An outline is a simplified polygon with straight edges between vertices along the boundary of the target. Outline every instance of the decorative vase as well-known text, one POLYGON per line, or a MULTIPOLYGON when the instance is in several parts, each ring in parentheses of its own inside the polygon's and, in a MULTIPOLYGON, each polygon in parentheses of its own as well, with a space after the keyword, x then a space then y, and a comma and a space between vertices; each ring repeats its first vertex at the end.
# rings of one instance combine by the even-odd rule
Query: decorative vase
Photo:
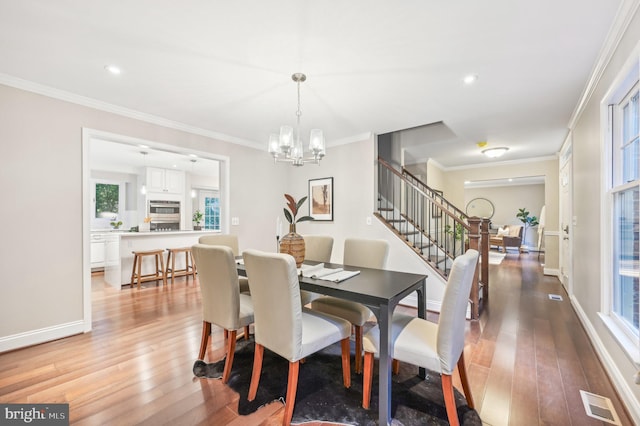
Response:
POLYGON ((290 224, 289 230, 290 232, 281 239, 279 248, 281 253, 285 253, 290 255, 294 257, 297 266, 299 269, 304 260, 305 256, 305 243, 304 238, 300 235, 296 233, 296 224, 290 224))

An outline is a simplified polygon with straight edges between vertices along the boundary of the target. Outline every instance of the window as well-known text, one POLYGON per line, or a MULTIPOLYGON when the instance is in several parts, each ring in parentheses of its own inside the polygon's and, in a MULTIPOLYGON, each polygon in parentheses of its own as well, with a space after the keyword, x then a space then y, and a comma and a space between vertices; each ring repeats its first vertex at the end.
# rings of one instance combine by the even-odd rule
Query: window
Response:
POLYGON ((221 230, 221 219, 220 196, 217 190, 200 189, 198 192, 198 200, 197 204, 199 209, 204 213, 204 229, 209 230, 221 230))
POLYGON ((205 229, 210 230, 220 230, 220 202, 219 197, 210 197, 206 196, 205 199, 205 229))
POLYGON ((111 221, 122 218, 123 213, 126 209, 125 202, 125 184, 114 180, 99 179, 92 181, 93 204, 92 207, 92 228, 108 228, 111 221))
POLYGON ((624 95, 611 98, 609 106, 609 128, 611 132, 609 144, 609 181, 607 197, 607 206, 611 220, 610 265, 607 272, 610 276, 610 315, 616 326, 632 340, 638 341, 640 324, 639 297, 639 211, 640 189, 639 169, 640 159, 639 140, 640 132, 639 85, 636 77, 634 82, 618 88, 618 94, 624 89, 624 95))
POLYGON ((96 183, 95 198, 95 217, 100 218, 106 217, 111 218, 117 216, 119 209, 119 185, 115 184, 96 183))

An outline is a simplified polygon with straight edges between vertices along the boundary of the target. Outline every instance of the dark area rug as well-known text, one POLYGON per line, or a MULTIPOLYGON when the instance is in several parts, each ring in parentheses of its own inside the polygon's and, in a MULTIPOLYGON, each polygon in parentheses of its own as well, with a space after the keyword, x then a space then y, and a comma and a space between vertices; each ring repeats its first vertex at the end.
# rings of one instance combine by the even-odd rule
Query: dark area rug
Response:
MULTIPOLYGON (((378 382, 376 361, 370 410, 362 409, 362 376, 352 372, 352 388, 346 389, 343 385, 339 342, 308 358, 300 367, 298 388, 292 422, 299 423, 314 421, 335 422, 356 425, 376 425, 378 416, 378 382)), ((392 415, 394 425, 448 425, 439 375, 427 371, 426 380, 420 380, 417 367, 401 362, 400 374, 393 376, 392 393, 392 415)), ((284 400, 287 384, 288 361, 265 349, 262 373, 256 399, 250 403, 247 398, 252 371, 254 342, 241 340, 237 344, 233 367, 228 385, 240 395, 239 414, 246 415, 275 400, 284 400)), ((482 426, 478 413, 467 406, 465 398, 456 389, 455 394, 458 414, 461 424, 469 426, 482 426)), ((194 376, 202 378, 221 378, 225 360, 209 364, 198 359, 193 366, 194 376)))

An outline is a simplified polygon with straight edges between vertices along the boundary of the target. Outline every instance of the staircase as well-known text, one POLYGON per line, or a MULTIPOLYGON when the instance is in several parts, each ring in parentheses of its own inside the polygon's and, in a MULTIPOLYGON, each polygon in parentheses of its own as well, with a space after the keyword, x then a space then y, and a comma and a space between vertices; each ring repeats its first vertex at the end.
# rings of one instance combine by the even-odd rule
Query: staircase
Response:
MULTIPOLYGON (((450 271, 453 260, 470 248, 478 250, 482 259, 488 259, 489 240, 488 231, 489 219, 470 218, 462 211, 444 198, 442 193, 429 187, 419 179, 404 169, 397 170, 383 159, 378 157, 378 210, 374 213, 396 236, 404 241, 421 259, 446 280, 450 271)), ((479 317, 481 300, 486 300, 488 289, 488 261, 481 262, 480 274, 476 274, 470 296, 471 306, 471 315, 474 320, 479 317)))

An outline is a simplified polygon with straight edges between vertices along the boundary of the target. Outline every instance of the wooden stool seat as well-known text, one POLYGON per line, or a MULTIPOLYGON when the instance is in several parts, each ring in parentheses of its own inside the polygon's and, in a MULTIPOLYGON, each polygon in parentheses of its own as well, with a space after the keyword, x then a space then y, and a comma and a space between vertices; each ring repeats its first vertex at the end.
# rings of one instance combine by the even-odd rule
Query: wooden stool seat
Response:
POLYGON ((186 276, 188 281, 190 275, 195 280, 196 269, 192 254, 191 247, 183 247, 181 248, 168 248, 167 265, 166 264, 165 274, 166 278, 171 277, 171 285, 174 281, 174 277, 182 276, 186 276), (181 253, 184 253, 185 257, 185 267, 182 269, 176 269, 175 264, 176 255, 181 253))
POLYGON ((164 261, 163 250, 159 249, 158 250, 140 251, 133 251, 134 257, 131 279, 131 288, 133 288, 137 280, 137 288, 140 289, 141 283, 149 281, 158 281, 162 280, 163 284, 166 285, 166 276, 164 266, 164 261), (142 266, 143 258, 147 256, 155 256, 155 273, 146 274, 142 275, 142 266))

